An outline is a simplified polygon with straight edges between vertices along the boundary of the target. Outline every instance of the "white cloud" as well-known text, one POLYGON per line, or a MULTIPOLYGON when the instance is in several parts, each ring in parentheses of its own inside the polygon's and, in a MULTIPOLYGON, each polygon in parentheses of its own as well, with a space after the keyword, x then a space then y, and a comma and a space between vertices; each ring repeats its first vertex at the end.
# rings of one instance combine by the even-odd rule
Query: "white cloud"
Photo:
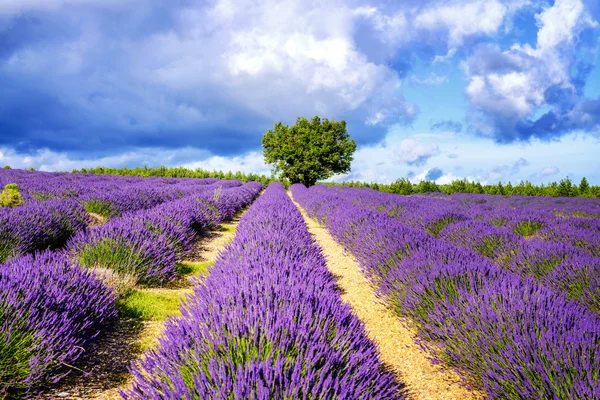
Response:
POLYGON ((9 148, 1 148, 0 153, 0 166, 8 165, 14 168, 22 169, 33 167, 37 170, 46 171, 70 171, 74 169, 87 168, 99 166, 111 167, 140 166, 181 166, 192 169, 199 168, 207 170, 238 171, 249 173, 270 174, 270 168, 264 164, 264 159, 261 153, 251 152, 238 156, 227 157, 213 155, 206 151, 190 148, 186 148, 174 150, 149 148, 142 148, 112 156, 79 159, 69 157, 66 153, 56 152, 44 149, 28 155, 20 154, 9 148), (199 160, 183 162, 180 160, 195 160, 199 160))
POLYGON ((464 38, 477 34, 482 34, 491 35, 498 31, 508 10, 507 6, 496 0, 480 0, 460 3, 457 2, 442 6, 433 6, 416 16, 415 26, 419 28, 428 30, 447 29, 449 37, 449 43, 451 47, 462 44, 464 38))
POLYGON ((414 75, 409 76, 407 79, 408 83, 417 84, 431 86, 444 84, 444 83, 448 82, 448 76, 443 76, 437 75, 433 73, 426 77, 421 79, 414 75))
POLYGON ((417 166, 424 165, 428 160, 430 158, 439 154, 439 146, 431 143, 422 143, 412 139, 403 139, 394 152, 397 160, 405 163, 408 165, 413 165, 417 166))
POLYGON ((539 26, 537 46, 515 44, 503 52, 497 45, 481 45, 470 58, 461 65, 470 80, 465 92, 471 104, 489 118, 488 122, 480 121, 479 133, 508 141, 514 140, 512 126, 535 115, 536 111, 543 107, 548 107, 547 93, 548 89, 557 88, 564 91, 561 101, 568 103, 575 92, 575 88, 571 81, 572 56, 573 48, 568 48, 583 29, 596 25, 586 11, 581 0, 557 0, 552 7, 548 7, 535 16, 539 26))
POLYGON ((560 169, 559 168, 555 166, 553 166, 544 168, 539 172, 542 177, 545 177, 555 175, 559 173, 560 171, 560 169))
POLYGON ((457 49, 455 48, 450 48, 446 54, 447 55, 441 56, 439 55, 435 56, 433 62, 434 64, 439 63, 444 63, 450 60, 456 53, 457 49))
POLYGON ((144 47, 163 56, 148 77, 156 82, 180 89, 197 90, 208 84, 217 84, 228 98, 259 115, 272 119, 287 119, 318 113, 334 115, 361 107, 373 96, 383 91, 392 91, 399 86, 400 81, 396 73, 385 65, 373 63, 355 48, 352 33, 354 11, 338 1, 309 5, 299 0, 274 1, 268 0, 259 2, 249 1, 236 2, 233 8, 229 1, 220 0, 204 14, 195 9, 182 14, 182 26, 180 30, 155 36, 144 47), (215 28, 213 32, 198 31, 198 24, 208 24, 215 28))
POLYGON ((537 46, 541 51, 548 49, 553 48, 564 42, 568 43, 572 43, 573 39, 586 27, 593 27, 598 24, 585 12, 584 4, 579 0, 556 0, 553 6, 547 8, 542 12, 535 16, 540 26, 537 38, 537 46))

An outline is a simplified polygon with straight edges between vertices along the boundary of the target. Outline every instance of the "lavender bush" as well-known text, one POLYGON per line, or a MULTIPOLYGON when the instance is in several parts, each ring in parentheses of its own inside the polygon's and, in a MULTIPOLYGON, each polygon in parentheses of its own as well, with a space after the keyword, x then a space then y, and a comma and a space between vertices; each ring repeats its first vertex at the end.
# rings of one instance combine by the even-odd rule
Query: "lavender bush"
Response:
POLYGON ((116 314, 114 305, 115 295, 97 279, 93 273, 75 264, 62 253, 44 252, 15 258, 4 264, 0 264, 0 396, 26 392, 45 383, 56 380, 69 371, 66 365, 76 360, 85 347, 116 314))

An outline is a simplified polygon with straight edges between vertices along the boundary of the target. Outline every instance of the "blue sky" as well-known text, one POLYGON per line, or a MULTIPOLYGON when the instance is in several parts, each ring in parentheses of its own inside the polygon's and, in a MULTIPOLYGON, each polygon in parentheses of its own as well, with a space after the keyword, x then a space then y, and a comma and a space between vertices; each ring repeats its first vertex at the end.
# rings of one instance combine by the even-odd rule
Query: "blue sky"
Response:
POLYGON ((583 176, 600 185, 600 71, 598 65, 600 44, 600 7, 596 0, 529 1, 525 0, 402 1, 192 0, 153 1, 131 0, 3 0, 0 4, 0 164, 49 170, 66 170, 90 166, 182 165, 215 169, 269 172, 262 159, 260 138, 276 122, 293 123, 298 115, 345 119, 358 147, 350 174, 335 178, 388 182, 400 177, 435 180, 440 183, 464 177, 490 183, 527 179, 539 184, 568 176, 577 181, 583 176))

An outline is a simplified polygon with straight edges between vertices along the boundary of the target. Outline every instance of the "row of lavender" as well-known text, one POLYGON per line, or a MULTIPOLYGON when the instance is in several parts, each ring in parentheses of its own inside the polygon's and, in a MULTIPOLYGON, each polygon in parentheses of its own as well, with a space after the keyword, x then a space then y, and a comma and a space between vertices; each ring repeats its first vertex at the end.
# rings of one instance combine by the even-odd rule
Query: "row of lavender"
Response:
POLYGON ((363 325, 343 302, 319 248, 312 239, 299 212, 290 200, 281 184, 275 183, 270 186, 241 219, 235 239, 225 252, 220 254, 211 274, 198 286, 182 308, 182 316, 169 320, 158 348, 149 352, 132 370, 135 377, 132 388, 122 395, 130 399, 184 399, 209 398, 266 399, 277 398, 296 399, 323 398, 358 399, 391 399, 403 397, 401 386, 395 382, 393 374, 379 362, 376 348, 366 335, 363 325))
MULTIPOLYGON (((311 215, 323 222, 334 237, 355 254, 367 274, 376 285, 380 294, 399 315, 409 317, 416 325, 423 340, 439 358, 460 371, 485 389, 490 397, 515 399, 532 398, 583 399, 600 398, 600 317, 583 304, 569 299, 565 292, 540 284, 530 277, 517 274, 502 267, 476 249, 463 247, 427 232, 424 228, 404 224, 396 216, 403 212, 402 199, 379 202, 366 191, 359 189, 340 190, 317 187, 307 189, 301 185, 293 185, 292 190, 294 197, 311 215), (393 208, 387 208, 393 202, 393 208)), ((422 221, 426 220, 427 209, 418 211, 422 221)), ((419 201, 409 197, 408 202, 419 201)))
POLYGON ((433 198, 418 196, 407 197, 387 194, 367 189, 340 190, 339 195, 352 203, 386 213, 404 224, 452 242, 460 246, 472 249, 491 259, 502 268, 523 276, 530 276, 540 283, 564 292, 571 298, 582 302, 593 311, 600 313, 600 202, 596 199, 556 199, 552 201, 544 198, 522 198, 495 196, 462 195, 433 198))
POLYGON ((238 187, 202 193, 163 203, 151 209, 128 213, 101 226, 81 231, 68 241, 64 249, 55 252, 45 251, 12 258, 0 266, 0 395, 28 392, 46 383, 60 379, 93 339, 112 322, 116 314, 115 303, 118 293, 106 284, 106 271, 112 271, 118 280, 133 276, 138 282, 158 284, 175 278, 175 263, 189 251, 192 239, 202 229, 230 218, 242 207, 251 202, 262 188, 261 183, 251 183, 238 187))
MULTIPOLYGON (((97 176, 75 175, 64 185, 81 194, 72 198, 52 198, 48 201, 31 198, 24 204, 14 208, 0 207, 0 263, 10 257, 39 250, 60 248, 72 236, 79 232, 83 232, 91 221, 87 211, 98 213, 107 218, 114 218, 129 212, 151 208, 165 202, 200 193, 212 193, 215 189, 233 187, 241 185, 238 181, 188 180, 183 183, 162 183, 137 177, 133 183, 127 178, 104 179, 105 185, 97 185, 97 176)), ((57 180, 62 179, 62 174, 56 174, 14 170, 0 170, 0 177, 8 181, 18 181, 19 174, 27 174, 28 178, 25 189, 45 185, 48 191, 56 190, 53 185, 57 180)))
POLYGON ((156 197, 181 193, 186 193, 190 187, 215 183, 219 179, 211 178, 203 179, 173 178, 101 176, 97 175, 47 172, 41 172, 13 169, 1 169, 0 174, 0 187, 10 183, 17 184, 22 197, 25 201, 72 198, 81 200, 94 199, 101 199, 105 196, 112 196, 109 200, 119 204, 125 209, 121 211, 131 211, 130 207, 135 207, 141 201, 148 208, 148 202, 155 201, 156 197), (144 194, 148 199, 132 198, 127 192, 133 193, 144 194))

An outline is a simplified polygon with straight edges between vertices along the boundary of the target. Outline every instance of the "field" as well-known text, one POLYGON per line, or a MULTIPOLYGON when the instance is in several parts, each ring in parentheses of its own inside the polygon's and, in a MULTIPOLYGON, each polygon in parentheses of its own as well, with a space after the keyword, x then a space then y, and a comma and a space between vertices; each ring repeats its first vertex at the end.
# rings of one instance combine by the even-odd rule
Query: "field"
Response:
POLYGON ((0 398, 242 399, 402 399, 406 398, 585 399, 600 397, 600 199, 430 193, 407 197, 361 188, 292 185, 287 192, 282 185, 207 178, 149 178, 1 170, 0 180, 5 206, 0 208, 0 398), (123 358, 127 346, 137 349, 123 358))

